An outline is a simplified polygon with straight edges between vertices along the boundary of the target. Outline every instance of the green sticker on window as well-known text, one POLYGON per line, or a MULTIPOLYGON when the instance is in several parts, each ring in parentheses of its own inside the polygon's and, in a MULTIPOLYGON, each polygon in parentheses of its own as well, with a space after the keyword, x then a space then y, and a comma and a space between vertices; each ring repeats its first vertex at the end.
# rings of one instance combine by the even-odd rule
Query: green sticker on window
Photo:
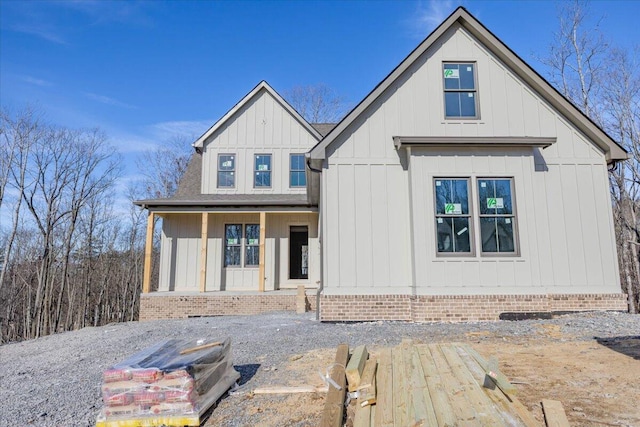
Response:
POLYGON ((487 198, 487 208, 492 209, 500 209, 504 208, 504 203, 503 198, 487 198))
POLYGON ((446 203, 445 206, 445 214, 453 214, 458 215, 462 213, 461 208, 461 204, 455 203, 446 203))
POLYGON ((457 69, 444 69, 444 78, 459 78, 459 70, 457 69))

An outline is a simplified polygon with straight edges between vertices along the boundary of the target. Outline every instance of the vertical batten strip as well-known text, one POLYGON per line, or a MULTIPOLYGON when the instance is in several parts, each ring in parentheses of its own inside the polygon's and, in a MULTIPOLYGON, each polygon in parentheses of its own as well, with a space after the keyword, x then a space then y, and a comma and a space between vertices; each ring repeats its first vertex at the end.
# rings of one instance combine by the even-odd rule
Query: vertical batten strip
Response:
POLYGON ((259 239, 259 278, 258 289, 261 293, 265 291, 265 243, 266 221, 266 212, 262 211, 260 212, 259 239))
POLYGON ((154 212, 149 211, 148 216, 148 220, 146 234, 145 254, 144 265, 143 282, 143 286, 142 293, 150 293, 151 271, 151 267, 153 244, 154 212))
POLYGON ((202 212, 201 239, 200 275, 199 282, 199 290, 201 293, 206 291, 206 281, 207 259, 208 228, 208 212, 202 212))

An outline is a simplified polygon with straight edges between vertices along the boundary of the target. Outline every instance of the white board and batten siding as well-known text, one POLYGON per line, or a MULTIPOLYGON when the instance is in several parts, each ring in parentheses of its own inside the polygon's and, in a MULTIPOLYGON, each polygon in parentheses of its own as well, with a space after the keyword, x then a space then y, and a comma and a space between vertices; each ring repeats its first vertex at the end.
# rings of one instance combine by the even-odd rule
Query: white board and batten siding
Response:
MULTIPOLYGON (((606 162, 603 152, 496 58, 460 25, 455 24, 416 61, 328 147, 322 179, 323 250, 325 294, 479 294, 612 293, 620 292, 606 162), (485 257, 477 249, 474 257, 441 257, 436 255, 435 216, 433 181, 435 177, 470 177, 471 198, 476 197, 475 186, 477 177, 513 177, 520 251, 519 256, 485 257), (448 61, 476 63, 479 120, 445 120, 441 64, 448 61), (556 137, 558 142, 547 148, 416 148, 395 150, 393 136, 556 137)), ((474 224, 476 247, 479 241, 478 225, 474 224)))
MULTIPOLYGON (((318 213, 268 213, 266 217, 265 258, 265 290, 295 288, 301 284, 307 287, 316 287, 320 279, 320 245, 318 237, 318 213), (289 231, 291 226, 307 226, 309 234, 308 279, 289 279, 289 231)), ((164 214, 160 260, 163 267, 160 271, 159 291, 174 291, 195 292, 199 291, 199 283, 201 239, 201 214, 181 214, 164 214)), ((207 262, 206 291, 258 291, 258 267, 224 267, 224 236, 226 224, 259 224, 259 214, 211 213, 208 220, 207 262)))
POLYGON ((289 187, 289 154, 303 154, 317 143, 316 138, 266 90, 262 89, 206 140, 204 148, 202 170, 202 194, 257 194, 272 193, 277 194, 305 194, 305 187, 289 187), (234 154, 236 157, 235 188, 217 188, 218 154, 234 154), (268 188, 254 188, 254 155, 272 154, 272 186, 268 188))

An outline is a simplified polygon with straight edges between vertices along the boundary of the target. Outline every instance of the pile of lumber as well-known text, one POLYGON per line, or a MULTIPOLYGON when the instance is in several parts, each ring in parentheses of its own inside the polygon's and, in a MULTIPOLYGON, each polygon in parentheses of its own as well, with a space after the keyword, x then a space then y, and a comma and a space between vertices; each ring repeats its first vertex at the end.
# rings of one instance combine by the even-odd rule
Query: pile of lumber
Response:
POLYGON ((166 340, 136 354, 107 370, 103 374, 102 394, 104 406, 97 419, 96 427, 161 426, 199 426, 201 415, 207 410, 239 379, 240 375, 232 366, 230 340, 196 343, 189 340, 166 340))
MULTIPOLYGON (((516 397, 516 389, 499 370, 495 360, 486 360, 466 344, 415 344, 410 341, 405 341, 393 348, 384 348, 370 355, 365 346, 356 347, 350 354, 348 344, 338 346, 334 362, 331 366, 328 390, 320 426, 325 427, 337 427, 345 425, 356 427, 381 426, 522 426, 529 427, 541 425, 516 397)), ((545 415, 554 413, 557 422, 564 414, 554 403, 547 401, 548 411, 545 405, 545 415)), ((548 425, 566 425, 561 423, 547 420, 548 425)))

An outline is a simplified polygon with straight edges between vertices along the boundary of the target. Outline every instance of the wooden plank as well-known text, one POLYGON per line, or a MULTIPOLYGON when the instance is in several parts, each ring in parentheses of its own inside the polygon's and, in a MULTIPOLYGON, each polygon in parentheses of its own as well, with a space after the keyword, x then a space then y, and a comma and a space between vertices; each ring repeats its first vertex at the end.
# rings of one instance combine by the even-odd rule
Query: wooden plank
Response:
POLYGON ((377 388, 375 416, 375 427, 394 427, 393 410, 393 385, 392 352, 390 348, 384 348, 379 352, 378 363, 376 374, 376 384, 377 388))
POLYGON ((206 288, 207 255, 208 233, 208 212, 202 212, 201 237, 201 243, 200 266, 199 289, 200 292, 205 292, 206 288))
POLYGON ((344 407, 346 388, 346 383, 345 368, 349 355, 349 348, 347 344, 340 344, 337 348, 335 360, 330 373, 330 378, 340 387, 338 388, 332 385, 329 386, 320 424, 321 427, 338 427, 342 426, 342 422, 344 415, 344 407))
POLYGON ((465 387, 459 383, 453 374, 449 365, 446 359, 442 353, 438 345, 431 343, 428 347, 440 376, 453 413, 456 419, 456 425, 461 426, 477 426, 476 413, 467 399, 465 395, 465 387))
POLYGON ((259 279, 258 288, 259 292, 265 292, 265 244, 266 222, 266 212, 262 211, 260 213, 259 236, 259 268, 258 281, 259 279))
POLYGON ((467 345, 464 350, 473 357, 485 371, 486 374, 505 394, 510 400, 517 390, 500 371, 481 356, 474 349, 467 345))
MULTIPOLYGON (((508 424, 513 426, 522 425, 529 427, 539 427, 540 423, 536 421, 526 407, 513 396, 510 400, 499 388, 493 389, 482 388, 486 395, 491 399, 503 418, 507 419, 511 418, 508 424)), ((457 345, 456 348, 459 355, 471 373, 479 384, 483 383, 486 376, 485 371, 475 358, 468 354, 469 346, 465 345, 457 345)))
POLYGON ((205 344, 189 348, 183 350, 178 354, 183 355, 190 354, 197 351, 214 347, 221 346, 225 343, 223 342, 214 342, 206 344, 205 344))
POLYGON ((358 400, 358 404, 362 406, 372 405, 376 403, 376 376, 377 360, 371 356, 365 364, 359 387, 357 389, 360 393, 360 397, 358 400))
POLYGON ((507 420, 503 419, 500 413, 487 395, 483 391, 480 384, 478 384, 452 345, 441 344, 440 349, 447 360, 452 370, 452 372, 462 385, 466 387, 465 392, 467 398, 473 406, 477 415, 477 418, 482 425, 508 425, 507 420))
POLYGON ((437 426, 437 419, 431 398, 429 392, 424 371, 421 364, 419 355, 416 347, 412 345, 410 346, 403 346, 403 353, 405 368, 407 373, 408 383, 407 385, 409 397, 409 408, 408 415, 410 425, 421 426, 437 426))
POLYGON ((406 385, 407 381, 403 355, 400 347, 392 348, 392 353, 393 383, 392 387, 393 391, 393 417, 394 425, 399 426, 408 426, 409 419, 408 415, 409 407, 408 409, 407 389, 406 385))
POLYGON ((353 427, 369 427, 371 424, 371 410, 372 406, 370 405, 362 406, 358 403, 356 406, 355 414, 353 422, 353 427))
POLYGON ((366 361, 368 357, 368 352, 365 346, 362 345, 355 348, 346 368, 346 376, 348 385, 348 389, 351 393, 356 390, 360 384, 362 372, 363 372, 366 361))
POLYGON ((143 282, 143 286, 142 293, 150 293, 151 273, 152 254, 153 248, 153 240, 154 218, 154 213, 150 211, 148 214, 148 219, 146 232, 145 255, 144 263, 143 282))
POLYGON ((267 386, 259 387, 253 390, 253 394, 285 394, 308 393, 328 393, 328 386, 322 386, 304 385, 302 386, 267 386))
POLYGON ((447 396, 447 394, 428 347, 425 345, 416 346, 428 388, 429 398, 431 399, 437 421, 437 425, 442 426, 454 426, 457 422, 447 396))
POLYGON ((569 427, 570 425, 567 418, 563 407, 561 402, 555 400, 543 399, 542 404, 546 425, 548 427, 569 427))

